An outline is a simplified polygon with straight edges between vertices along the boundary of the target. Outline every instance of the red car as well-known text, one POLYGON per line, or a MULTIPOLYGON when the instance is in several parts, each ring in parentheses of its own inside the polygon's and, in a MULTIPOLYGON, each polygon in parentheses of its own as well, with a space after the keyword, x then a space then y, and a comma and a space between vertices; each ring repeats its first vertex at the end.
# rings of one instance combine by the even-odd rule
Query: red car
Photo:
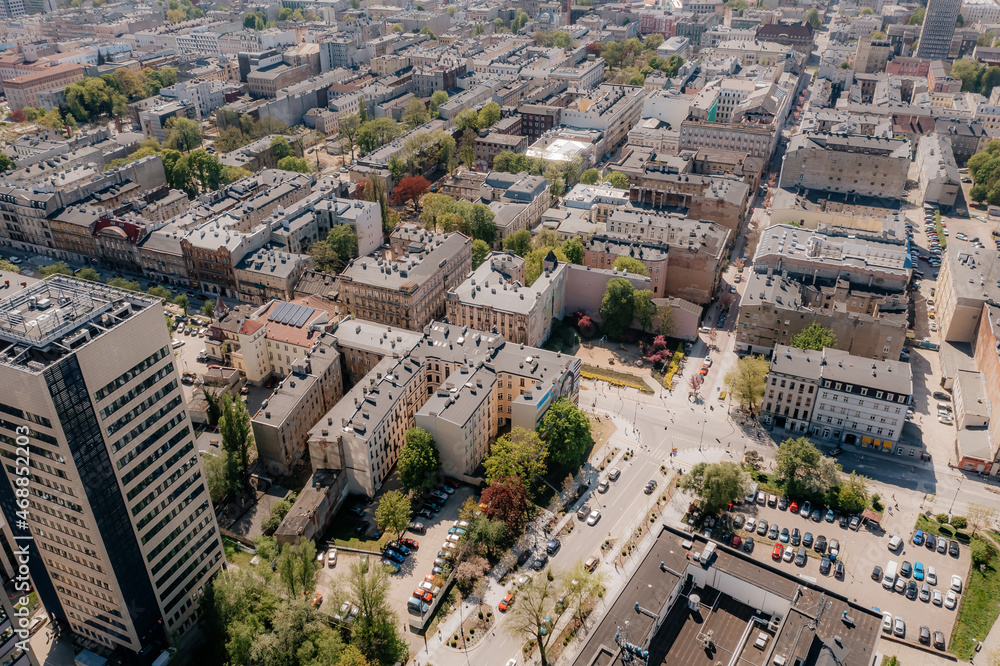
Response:
POLYGON ((318 609, 322 602, 323 598, 321 594, 317 592, 314 597, 312 602, 312 606, 314 609, 318 609))
POLYGON ((425 602, 429 603, 433 600, 433 596, 430 591, 427 591, 419 588, 414 590, 412 596, 425 602))
POLYGON ((772 559, 779 561, 782 559, 783 552, 783 548, 781 544, 776 544, 772 552, 772 559))
POLYGON ((700 371, 700 374, 704 376, 705 374, 706 376, 709 370, 709 366, 707 365, 703 365, 700 371))
POLYGON ((790 505, 789 510, 793 513, 799 513, 800 509, 800 507, 797 501, 793 501, 790 505))
POLYGON ((737 535, 734 535, 731 540, 731 546, 734 548, 739 548, 742 542, 741 538, 737 535))
POLYGON ((413 550, 419 550, 419 544, 416 540, 409 538, 404 538, 399 540, 401 544, 402 544, 413 550))
POLYGON ((513 593, 508 593, 499 604, 498 607, 499 611, 504 612, 508 609, 510 605, 513 601, 514 597, 513 593))
POLYGON ((458 488, 460 484, 456 479, 449 477, 444 477, 444 483, 453 488, 458 488))

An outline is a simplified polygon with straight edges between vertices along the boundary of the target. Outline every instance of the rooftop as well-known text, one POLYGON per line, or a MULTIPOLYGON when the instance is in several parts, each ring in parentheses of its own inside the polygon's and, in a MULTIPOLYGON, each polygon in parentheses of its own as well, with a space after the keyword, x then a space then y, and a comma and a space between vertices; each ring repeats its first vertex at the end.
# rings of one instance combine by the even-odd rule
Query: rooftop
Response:
POLYGON ((912 370, 909 363, 898 361, 880 361, 852 355, 850 353, 832 348, 825 348, 824 353, 825 364, 822 374, 822 379, 862 385, 869 387, 907 396, 912 395, 912 370))
POLYGON ((143 310, 158 304, 158 300, 133 292, 60 275, 54 275, 45 280, 34 282, 0 302, 0 341, 7 343, 0 351, 0 362, 10 365, 25 366, 29 371, 40 372, 45 366, 84 345, 143 310))

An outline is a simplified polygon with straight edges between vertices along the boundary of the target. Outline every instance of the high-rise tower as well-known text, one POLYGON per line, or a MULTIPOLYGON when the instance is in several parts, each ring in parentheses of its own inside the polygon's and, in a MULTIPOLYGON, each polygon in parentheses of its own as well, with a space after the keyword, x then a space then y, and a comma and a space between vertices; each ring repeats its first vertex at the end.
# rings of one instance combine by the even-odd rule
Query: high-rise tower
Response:
POLYGON ((916 56, 920 58, 935 59, 948 59, 951 43, 956 27, 956 22, 962 6, 962 0, 929 0, 926 9, 918 43, 916 56))
POLYGON ((0 302, 0 451, 5 475, 0 481, 0 505, 18 546, 28 544, 30 575, 47 612, 65 621, 74 632, 110 647, 121 645, 137 651, 164 636, 176 636, 194 623, 198 600, 208 579, 224 564, 222 544, 184 400, 161 304, 143 295, 60 276, 26 285, 0 302))

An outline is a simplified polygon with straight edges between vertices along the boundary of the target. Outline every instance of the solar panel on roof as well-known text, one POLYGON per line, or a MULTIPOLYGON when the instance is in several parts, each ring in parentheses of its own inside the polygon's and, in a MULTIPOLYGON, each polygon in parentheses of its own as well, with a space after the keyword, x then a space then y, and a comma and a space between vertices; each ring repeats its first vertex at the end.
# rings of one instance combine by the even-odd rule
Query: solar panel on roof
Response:
POLYGON ((311 315, 313 311, 311 308, 304 308, 296 320, 293 325, 297 327, 301 327, 307 322, 311 315))
POLYGON ((293 304, 292 308, 285 314, 283 323, 294 325, 293 321, 296 321, 300 314, 303 306, 295 304, 293 304))
POLYGON ((278 321, 281 315, 291 304, 282 302, 271 313, 269 316, 269 320, 274 321, 278 321))

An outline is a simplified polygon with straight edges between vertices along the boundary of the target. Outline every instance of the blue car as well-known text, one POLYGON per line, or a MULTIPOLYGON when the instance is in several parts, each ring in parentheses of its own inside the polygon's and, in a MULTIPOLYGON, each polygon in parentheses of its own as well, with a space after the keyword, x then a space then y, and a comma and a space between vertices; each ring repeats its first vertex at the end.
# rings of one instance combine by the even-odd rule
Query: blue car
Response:
POLYGON ((828 509, 826 513, 825 520, 828 523, 832 523, 835 519, 835 514, 831 507, 830 509, 828 509))
POLYGON ((390 548, 386 548, 383 552, 384 556, 389 558, 399 564, 402 564, 404 561, 404 556, 398 552, 390 548))
POLYGON ((913 540, 913 544, 919 546, 923 544, 924 540, 924 534, 921 530, 914 531, 913 540))
POLYGON ((914 563, 913 572, 913 578, 921 582, 924 578, 924 567, 922 563, 918 561, 914 563))
POLYGON ((392 573, 398 573, 401 571, 401 567, 395 562, 390 559, 384 557, 381 559, 381 563, 392 571, 392 573))

